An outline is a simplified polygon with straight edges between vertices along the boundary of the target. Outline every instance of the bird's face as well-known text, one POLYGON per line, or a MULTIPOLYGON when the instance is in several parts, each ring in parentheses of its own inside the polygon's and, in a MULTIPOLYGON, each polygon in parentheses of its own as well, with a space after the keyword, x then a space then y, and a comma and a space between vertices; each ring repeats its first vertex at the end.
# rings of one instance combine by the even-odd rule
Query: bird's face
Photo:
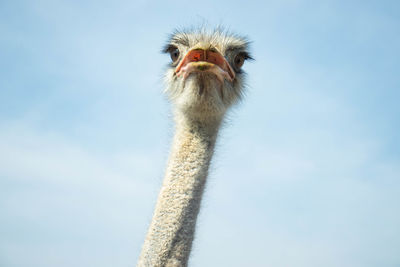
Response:
POLYGON ((244 39, 237 36, 219 31, 208 33, 203 30, 192 32, 176 32, 170 39, 163 52, 170 53, 171 61, 166 74, 167 92, 177 109, 188 115, 198 118, 207 118, 211 116, 222 116, 231 105, 238 101, 243 93, 244 81, 244 74, 242 67, 245 61, 251 58, 248 51, 248 42, 244 39))

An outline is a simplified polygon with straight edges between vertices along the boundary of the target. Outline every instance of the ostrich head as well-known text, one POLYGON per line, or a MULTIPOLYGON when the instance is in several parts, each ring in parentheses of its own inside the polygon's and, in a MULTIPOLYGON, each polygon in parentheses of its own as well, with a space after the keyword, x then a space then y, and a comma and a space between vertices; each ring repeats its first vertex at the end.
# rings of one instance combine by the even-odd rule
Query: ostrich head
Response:
POLYGON ((196 120, 209 120, 213 118, 220 119, 225 113, 227 109, 241 98, 243 91, 245 73, 242 69, 244 62, 248 59, 252 59, 248 51, 249 42, 244 38, 238 36, 221 30, 216 30, 211 32, 202 29, 186 32, 175 32, 171 37, 163 51, 170 54, 171 62, 168 66, 166 76, 167 87, 166 91, 174 104, 176 109, 196 120))

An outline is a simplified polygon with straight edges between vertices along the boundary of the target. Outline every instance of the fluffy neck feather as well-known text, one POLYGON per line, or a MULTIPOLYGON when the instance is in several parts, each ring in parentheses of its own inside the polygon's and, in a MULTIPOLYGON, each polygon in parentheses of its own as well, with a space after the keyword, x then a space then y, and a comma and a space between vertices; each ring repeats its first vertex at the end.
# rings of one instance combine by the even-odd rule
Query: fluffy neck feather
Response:
POLYGON ((176 131, 163 185, 156 206, 154 216, 147 235, 137 267, 150 266, 187 266, 188 259, 190 252, 195 230, 196 221, 212 155, 221 120, 194 121, 181 114, 176 114, 176 131))

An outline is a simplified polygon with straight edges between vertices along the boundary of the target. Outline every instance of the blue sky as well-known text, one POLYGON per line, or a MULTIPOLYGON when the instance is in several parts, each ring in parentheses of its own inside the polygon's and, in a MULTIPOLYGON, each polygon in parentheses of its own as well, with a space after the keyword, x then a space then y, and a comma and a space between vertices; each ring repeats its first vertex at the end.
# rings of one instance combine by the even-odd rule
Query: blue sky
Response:
POLYGON ((400 127, 400 55, 400 4, 396 1, 292 1, 204 1, 197 3, 180 1, 0 1, 0 236, 0 266, 133 266, 138 256, 160 187, 173 130, 168 104, 163 94, 162 74, 169 57, 159 53, 168 35, 174 28, 195 25, 222 25, 251 39, 255 61, 245 65, 248 76, 247 98, 230 113, 220 138, 204 198, 191 260, 191 266, 399 266, 400 262, 400 143, 398 139, 400 127))

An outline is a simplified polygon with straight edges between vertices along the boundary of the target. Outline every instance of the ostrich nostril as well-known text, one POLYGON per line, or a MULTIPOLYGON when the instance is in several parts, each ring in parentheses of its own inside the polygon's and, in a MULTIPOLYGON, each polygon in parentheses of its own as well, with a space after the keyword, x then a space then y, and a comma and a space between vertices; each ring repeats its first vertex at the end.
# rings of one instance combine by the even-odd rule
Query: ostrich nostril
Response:
POLYGON ((214 47, 209 47, 209 49, 208 50, 212 52, 216 53, 219 51, 214 47))

